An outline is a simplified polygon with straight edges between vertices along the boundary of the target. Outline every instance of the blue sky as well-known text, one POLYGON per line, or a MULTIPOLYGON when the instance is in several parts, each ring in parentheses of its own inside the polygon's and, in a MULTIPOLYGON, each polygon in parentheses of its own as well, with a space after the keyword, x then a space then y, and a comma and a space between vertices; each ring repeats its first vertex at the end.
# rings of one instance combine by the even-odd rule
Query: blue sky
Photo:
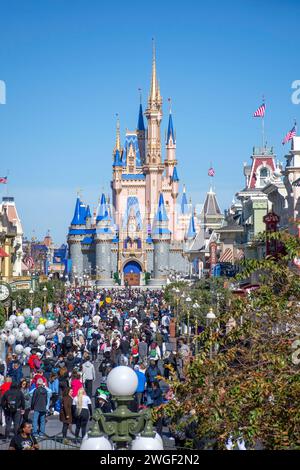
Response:
MULTIPOLYGON (((298 46, 299 42, 300 1, 258 0, 200 2, 195 0, 136 1, 64 0, 0 0, 0 79, 5 81, 7 89, 7 104, 0 106, 0 176, 5 176, 9 168, 9 194, 15 196, 18 209, 27 236, 43 236, 49 228, 56 243, 64 242, 68 226, 73 214, 77 188, 81 188, 84 200, 94 207, 102 190, 109 191, 111 175, 112 152, 115 136, 115 114, 119 112, 123 137, 126 128, 133 130, 136 126, 139 100, 137 88, 142 87, 145 105, 149 87, 151 67, 151 37, 156 37, 158 72, 164 104, 165 117, 162 124, 162 136, 167 125, 168 97, 172 97, 174 122, 177 136, 178 173, 194 203, 201 203, 209 186, 207 172, 211 161, 216 171, 214 183, 221 208, 225 209, 230 203, 234 194, 244 186, 243 161, 249 161, 252 147, 261 143, 260 120, 251 117, 265 93, 267 107, 265 124, 267 143, 274 146, 279 159, 283 160, 282 138, 299 116, 299 107, 291 102, 291 83, 300 78, 298 46)), ((0 195, 5 195, 7 189, 1 184, 0 195)))

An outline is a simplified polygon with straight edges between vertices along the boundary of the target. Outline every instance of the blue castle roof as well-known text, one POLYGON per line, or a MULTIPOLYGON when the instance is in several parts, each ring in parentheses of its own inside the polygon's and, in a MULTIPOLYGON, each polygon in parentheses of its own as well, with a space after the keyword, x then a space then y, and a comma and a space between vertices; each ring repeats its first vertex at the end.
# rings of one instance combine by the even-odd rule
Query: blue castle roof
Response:
POLYGON ((91 218, 91 214, 89 204, 86 209, 86 213, 85 218, 88 219, 86 218, 91 218))
POLYGON ((174 144, 175 142, 175 136, 174 132, 172 116, 171 112, 170 110, 169 119, 167 135, 167 144, 172 136, 172 140, 174 144))
POLYGON ((144 120, 142 106, 142 104, 140 104, 139 111, 138 123, 137 128, 140 131, 145 131, 144 120))
POLYGON ((142 166, 141 160, 139 147, 138 143, 138 139, 136 134, 127 134, 126 136, 122 157, 122 163, 123 167, 126 167, 127 163, 127 153, 129 149, 129 147, 132 143, 136 156, 136 164, 137 168, 142 166))
POLYGON ((122 166, 122 161, 120 153, 118 149, 117 149, 115 153, 113 166, 122 166))
POLYGON ((106 199, 104 193, 103 193, 101 197, 100 207, 99 210, 96 220, 98 221, 105 220, 109 219, 109 213, 108 208, 106 203, 106 199))
POLYGON ((188 203, 185 190, 184 190, 182 195, 181 204, 181 213, 184 214, 188 214, 189 210, 188 203))
POLYGON ((173 173, 171 179, 172 182, 178 182, 179 180, 179 179, 176 166, 175 166, 173 170, 173 173))
POLYGON ((192 215, 190 219, 189 227, 187 233, 187 238, 194 238, 196 236, 196 232, 195 225, 194 216, 192 215))
POLYGON ((86 212, 86 208, 84 204, 81 202, 79 197, 77 197, 74 214, 71 224, 72 225, 85 225, 86 212))
POLYGON ((164 198, 162 193, 160 193, 158 209, 156 214, 155 221, 158 222, 167 222, 168 220, 168 219, 164 203, 164 198))

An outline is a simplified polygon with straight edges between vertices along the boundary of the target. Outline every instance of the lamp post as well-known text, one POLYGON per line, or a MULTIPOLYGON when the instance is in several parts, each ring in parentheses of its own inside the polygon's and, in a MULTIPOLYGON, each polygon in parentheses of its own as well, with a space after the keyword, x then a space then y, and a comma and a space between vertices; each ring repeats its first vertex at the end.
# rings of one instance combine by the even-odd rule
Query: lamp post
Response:
MULTIPOLYGON (((206 323, 208 328, 209 326, 210 330, 210 340, 211 338, 211 326, 212 322, 216 319, 216 315, 214 313, 212 308, 210 308, 210 309, 206 316, 206 323)), ((210 344, 210 361, 212 358, 213 353, 212 350, 212 344, 210 344)))
POLYGON ((198 337, 197 339, 198 333, 198 315, 197 311, 199 310, 200 306, 196 301, 193 305, 193 308, 196 313, 195 316, 195 355, 199 354, 198 353, 198 337))
POLYGON ((46 286, 44 286, 43 291, 43 306, 44 314, 46 313, 47 309, 47 293, 48 291, 46 286))
POLYGON ((187 304, 187 338, 188 346, 190 343, 190 306, 192 301, 191 297, 188 296, 185 300, 187 304))
POLYGON ((151 417, 151 413, 149 409, 144 410, 137 413, 131 412, 128 407, 129 403, 134 400, 134 394, 137 388, 138 382, 137 376, 131 368, 124 366, 118 366, 109 373, 107 379, 107 387, 113 398, 117 408, 111 413, 103 413, 100 409, 96 409, 93 415, 93 423, 87 439, 84 439, 81 446, 81 450, 112 450, 113 448, 117 450, 126 450, 130 448, 133 450, 163 450, 161 438, 157 436, 153 428, 151 417))
POLYGON ((29 290, 30 301, 31 309, 32 311, 33 306, 33 302, 34 292, 32 288, 29 290))

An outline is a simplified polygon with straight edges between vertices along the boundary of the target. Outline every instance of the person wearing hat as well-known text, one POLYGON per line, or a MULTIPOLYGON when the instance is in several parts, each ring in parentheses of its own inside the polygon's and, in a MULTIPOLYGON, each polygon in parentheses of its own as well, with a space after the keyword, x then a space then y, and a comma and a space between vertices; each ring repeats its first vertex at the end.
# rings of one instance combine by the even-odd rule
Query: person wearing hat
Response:
POLYGON ((112 411, 112 407, 110 399, 108 394, 104 393, 104 391, 100 390, 100 392, 97 397, 97 404, 96 408, 100 408, 103 413, 111 413, 112 411))

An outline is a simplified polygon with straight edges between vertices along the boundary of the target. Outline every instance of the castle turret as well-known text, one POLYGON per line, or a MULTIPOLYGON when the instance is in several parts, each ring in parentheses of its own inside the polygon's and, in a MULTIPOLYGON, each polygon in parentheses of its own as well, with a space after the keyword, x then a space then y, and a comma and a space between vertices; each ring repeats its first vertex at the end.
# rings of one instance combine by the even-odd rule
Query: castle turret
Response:
POLYGON ((159 202, 158 207, 154 221, 154 224, 152 233, 152 237, 154 249, 153 278, 149 281, 153 285, 161 285, 166 283, 167 271, 169 267, 170 244, 171 238, 171 233, 168 227, 169 220, 167 214, 164 202, 163 194, 161 193, 159 198, 159 202))
POLYGON ((146 138, 145 140, 146 134, 143 114, 142 103, 140 103, 138 120, 137 131, 138 145, 139 147, 140 157, 142 165, 146 164, 145 163, 146 151, 146 138))
POLYGON ((96 265, 97 279, 96 284, 99 286, 107 286, 111 285, 112 281, 111 264, 111 259, 112 241, 114 237, 112 226, 112 220, 109 214, 109 210, 106 201, 105 195, 102 194, 99 211, 96 220, 96 232, 95 236, 96 250, 96 265))
POLYGON ((83 256, 82 252, 81 243, 84 238, 86 233, 85 229, 86 219, 86 209, 84 204, 83 204, 78 196, 76 201, 73 219, 72 219, 68 235, 68 241, 70 258, 72 259, 72 279, 82 277, 83 273, 83 256))
POLYGON ((166 144, 166 157, 165 161, 166 173, 167 177, 172 177, 174 169, 177 163, 176 158, 176 143, 174 130, 173 123, 171 108, 170 107, 169 120, 167 133, 166 144))

